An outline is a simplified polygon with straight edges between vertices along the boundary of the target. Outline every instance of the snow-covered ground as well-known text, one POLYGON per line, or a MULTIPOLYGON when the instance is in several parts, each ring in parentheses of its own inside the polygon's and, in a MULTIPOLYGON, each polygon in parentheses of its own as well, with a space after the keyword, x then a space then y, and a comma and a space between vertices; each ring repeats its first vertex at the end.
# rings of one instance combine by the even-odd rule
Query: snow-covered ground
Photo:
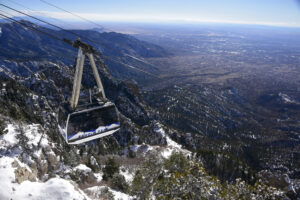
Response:
POLYGON ((105 191, 105 189, 109 189, 107 190, 113 194, 113 198, 116 200, 131 200, 135 199, 133 197, 126 194, 112 189, 105 186, 95 186, 93 187, 88 188, 84 191, 87 191, 90 195, 91 196, 96 199, 96 198, 100 196, 99 195, 105 191))
POLYGON ((65 180, 61 178, 52 178, 45 182, 37 182, 39 181, 32 182, 27 180, 19 184, 15 181, 15 169, 12 165, 17 159, 3 156, 0 159, 0 199, 5 199, 28 200, 26 199, 35 200, 47 199, 49 200, 54 199, 52 200, 65 199, 74 199, 78 200, 89 199, 84 193, 73 185, 72 182, 65 180))
POLYGON ((20 135, 25 136, 28 140, 27 144, 30 147, 41 145, 39 146, 44 147, 50 144, 49 143, 49 142, 46 135, 43 135, 43 132, 40 125, 39 124, 23 125, 25 126, 21 125, 8 124, 4 131, 7 133, 1 136, 0 137, 0 149, 9 148, 11 148, 17 145, 20 141, 19 137, 20 135))
POLYGON ((123 169, 125 170, 121 169, 120 172, 120 174, 124 176, 127 183, 131 183, 133 181, 134 177, 134 173, 132 173, 127 169, 123 169))
MULTIPOLYGON (((65 179, 56 175, 54 178, 48 179, 48 175, 46 174, 44 181, 38 180, 35 173, 30 179, 28 177, 21 181, 19 181, 17 172, 21 167, 29 174, 34 174, 29 165, 36 158, 41 158, 42 149, 48 149, 47 154, 50 154, 55 157, 59 162, 59 159, 51 149, 53 145, 46 134, 43 134, 43 128, 38 124, 25 125, 23 124, 9 124, 4 131, 4 134, 0 136, 0 199, 20 199, 24 200, 31 199, 70 199, 74 200, 93 199, 97 199, 103 192, 108 191, 114 196, 114 199, 129 200, 134 198, 131 196, 104 186, 96 186, 88 188, 83 191, 78 188, 77 184, 67 179, 65 179), (25 137, 26 146, 32 150, 31 155, 27 156, 25 160, 23 155, 24 147, 22 143, 25 137)), ((174 152, 181 152, 186 155, 190 155, 190 152, 182 148, 182 146, 173 141, 165 132, 162 125, 157 123, 154 131, 158 134, 166 138, 167 144, 166 146, 151 146, 146 144, 136 145, 132 145, 129 149, 140 154, 145 154, 152 151, 157 151, 162 157, 167 158, 174 152)), ((66 173, 70 173, 73 171, 78 171, 86 173, 92 173, 92 169, 83 164, 80 164, 73 168, 69 166, 61 165, 57 171, 61 171, 62 167, 66 173)), ((126 168, 121 167, 120 174, 124 176, 126 181, 130 184, 134 177, 134 170, 130 170, 126 168)), ((103 174, 104 173, 100 172, 98 173, 94 173, 98 183, 101 183, 103 174)))
POLYGON ((157 128, 154 130, 157 134, 161 134, 162 136, 166 137, 167 145, 168 146, 161 151, 161 155, 165 158, 169 158, 172 154, 173 153, 180 152, 186 155, 190 155, 191 153, 191 152, 185 149, 183 149, 183 147, 171 139, 165 132, 161 124, 159 123, 156 124, 157 128))
MULTIPOLYGON (((49 145, 49 142, 46 135, 42 136, 43 135, 38 124, 27 125, 23 125, 21 130, 18 125, 9 124, 4 132, 7 132, 0 137, 0 153, 1 151, 0 160, 0 199, 28 200, 26 199, 35 200, 48 199, 46 200, 73 199, 78 200, 91 199, 71 181, 63 179, 58 177, 52 178, 44 182, 38 181, 35 177, 34 181, 25 180, 20 183, 17 182, 16 177, 16 170, 20 167, 24 167, 29 173, 33 173, 31 169, 26 163, 22 163, 19 158, 23 152, 21 145, 19 145, 21 135, 28 138, 27 146, 32 147, 37 147, 39 143, 41 147, 49 145)), ((39 150, 32 155, 39 156, 39 150)))
POLYGON ((92 171, 91 168, 90 168, 83 164, 81 164, 77 166, 73 169, 76 170, 83 171, 87 173, 91 172, 92 171))
MULTIPOLYGON (((152 146, 145 144, 137 145, 139 144, 132 145, 130 146, 130 150, 137 153, 141 154, 145 154, 154 150, 159 152, 162 157, 166 159, 170 157, 173 153, 177 153, 180 152, 184 154, 185 155, 189 155, 192 153, 191 152, 185 149, 183 149, 182 145, 179 144, 172 140, 165 132, 165 131, 160 123, 156 123, 156 127, 154 130, 156 133, 166 138, 167 144, 165 147, 157 146, 152 146)), ((129 150, 125 149, 123 154, 127 154, 129 150)))

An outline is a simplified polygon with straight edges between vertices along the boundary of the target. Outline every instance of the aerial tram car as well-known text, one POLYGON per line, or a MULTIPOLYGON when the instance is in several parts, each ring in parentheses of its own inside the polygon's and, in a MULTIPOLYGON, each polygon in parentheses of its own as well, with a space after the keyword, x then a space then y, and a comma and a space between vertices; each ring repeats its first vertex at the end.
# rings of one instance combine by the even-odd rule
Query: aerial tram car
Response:
POLYGON ((115 104, 107 99, 105 93, 97 68, 95 63, 93 54, 97 53, 95 49, 91 46, 82 42, 78 39, 74 42, 65 39, 65 42, 72 45, 73 47, 78 48, 78 53, 71 100, 61 105, 59 109, 58 117, 59 129, 62 135, 68 144, 79 144, 87 142, 110 135, 116 132, 120 129, 120 125, 118 113, 115 104), (90 93, 88 101, 78 104, 80 92, 85 56, 87 53, 97 85, 97 90, 95 96, 90 93))

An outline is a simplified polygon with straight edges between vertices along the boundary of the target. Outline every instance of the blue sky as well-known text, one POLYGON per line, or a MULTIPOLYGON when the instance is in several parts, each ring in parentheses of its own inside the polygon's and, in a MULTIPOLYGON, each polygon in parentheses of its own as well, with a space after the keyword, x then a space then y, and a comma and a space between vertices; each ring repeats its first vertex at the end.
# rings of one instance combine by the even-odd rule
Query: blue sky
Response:
MULTIPOLYGON (((47 0, 47 1, 94 21, 119 21, 142 22, 185 22, 189 23, 208 22, 217 22, 249 24, 261 24, 283 26, 295 26, 300 27, 300 1, 294 0, 47 0)), ((38 0, 12 0, 47 15, 66 20, 79 20, 68 14, 47 5, 38 0)), ((8 0, 1 0, 2 3, 12 6, 20 10, 26 10, 8 0)))

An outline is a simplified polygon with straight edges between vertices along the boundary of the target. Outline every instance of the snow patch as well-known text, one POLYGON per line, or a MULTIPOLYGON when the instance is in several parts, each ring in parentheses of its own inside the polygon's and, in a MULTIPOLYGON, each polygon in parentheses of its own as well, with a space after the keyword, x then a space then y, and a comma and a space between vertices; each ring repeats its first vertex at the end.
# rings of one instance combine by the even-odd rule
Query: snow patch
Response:
POLYGON ((295 101, 290 97, 286 94, 280 92, 279 95, 284 102, 287 103, 295 103, 295 101))
POLYGON ((15 182, 15 168, 12 167, 12 163, 17 160, 16 159, 9 157, 4 156, 0 158, 0 199, 17 199, 28 200, 26 199, 35 200, 46 199, 50 200, 63 199, 73 199, 80 200, 89 199, 82 191, 77 188, 75 188, 73 184, 69 181, 59 178, 53 178, 45 182, 35 182, 25 181, 20 184, 15 182))
POLYGON ((142 145, 132 145, 131 147, 130 145, 130 150, 134 152, 137 152, 138 148, 142 145))
POLYGON ((49 146, 49 142, 46 135, 43 135, 43 133, 41 133, 40 128, 41 127, 39 124, 25 125, 19 127, 19 126, 11 124, 8 124, 6 128, 5 127, 4 132, 8 132, 1 136, 0 137, 0 148, 2 148, 6 147, 6 148, 15 146, 17 145, 19 141, 18 136, 20 135, 24 136, 28 138, 28 140, 27 144, 32 147, 33 146, 37 147, 40 142, 41 147, 49 146))
POLYGON ((32 146, 38 146, 40 141, 40 145, 43 147, 48 146, 49 144, 49 142, 45 134, 44 136, 41 130, 40 132, 40 127, 42 127, 38 124, 34 124, 26 126, 25 131, 25 136, 29 139, 28 144, 32 146))
POLYGON ((191 155, 191 152, 185 149, 183 149, 182 145, 179 144, 172 140, 165 132, 165 131, 160 123, 156 123, 156 128, 154 130, 156 133, 166 138, 167 143, 167 147, 162 149, 161 152, 162 157, 167 159, 168 158, 173 154, 171 153, 179 152, 183 153, 185 155, 191 155))
POLYGON ((119 200, 133 200, 133 197, 130 196, 124 193, 114 190, 110 188, 109 190, 113 193, 114 197, 114 199, 119 200))
POLYGON ((126 181, 127 182, 131 183, 133 181, 134 177, 134 173, 130 173, 128 169, 127 169, 122 170, 121 168, 120 173, 120 174, 124 176, 126 181))
POLYGON ((44 183, 36 182, 31 182, 27 181, 23 182, 20 186, 16 187, 14 194, 10 197, 15 197, 12 199, 54 199, 73 199, 80 200, 89 199, 83 192, 78 189, 75 188, 70 182, 60 178, 53 178, 44 183))
POLYGON ((162 157, 166 159, 168 159, 172 154, 173 152, 174 151, 169 148, 167 148, 162 151, 161 152, 162 157))
POLYGON ((225 143, 222 148, 224 150, 226 150, 230 148, 230 146, 226 143, 225 143))
POLYGON ((37 100, 39 97, 40 96, 36 95, 32 94, 32 98, 33 100, 37 100))
POLYGON ((17 130, 16 132, 16 127, 14 125, 10 124, 8 124, 6 128, 4 130, 5 133, 7 130, 7 133, 0 137, 0 143, 2 147, 15 146, 19 141, 16 137, 18 134, 17 130))
POLYGON ((96 178, 98 183, 102 181, 103 177, 103 173, 99 172, 101 173, 94 173, 94 175, 96 178))
MULTIPOLYGON (((130 150, 136 153, 147 153, 149 151, 153 150, 153 147, 149 145, 145 144, 139 145, 135 144, 137 145, 132 145, 130 146, 130 150)), ((127 152, 126 150, 125 155, 127 152)))
POLYGON ((77 166, 73 169, 76 171, 76 170, 81 171, 85 172, 83 173, 88 173, 92 172, 91 168, 90 168, 83 164, 81 164, 77 166))
MULTIPOLYGON (((37 124, 28 125, 8 124, 5 130, 5 134, 0 137, 0 149, 4 150, 2 155, 0 155, 0 199, 20 199, 25 200, 29 199, 34 200, 47 199, 51 200, 62 199, 73 199, 77 200, 90 199, 81 190, 74 186, 73 182, 57 177, 44 182, 33 182, 26 180, 19 185, 16 180, 15 170, 19 167, 26 168, 31 174, 32 172, 30 167, 26 163, 32 163, 32 158, 23 155, 23 163, 18 158, 21 154, 23 152, 22 147, 19 143, 23 137, 28 139, 25 143, 33 148, 38 146, 39 142, 43 146, 48 146, 49 142, 46 135, 43 136, 43 133, 40 128, 41 126, 37 124)), ((40 148, 33 152, 32 157, 39 158, 43 149, 40 148)), ((52 151, 47 152, 47 153, 56 155, 52 151)))
POLYGON ((93 187, 87 188, 86 191, 92 195, 90 196, 97 197, 95 198, 99 197, 101 190, 104 190, 106 187, 110 193, 111 192, 114 196, 114 199, 117 200, 131 200, 135 199, 133 197, 126 194, 112 189, 105 186, 95 186, 93 187))
POLYGON ((182 146, 174 141, 168 136, 166 136, 167 143, 169 147, 175 148, 178 149, 182 149, 182 146))

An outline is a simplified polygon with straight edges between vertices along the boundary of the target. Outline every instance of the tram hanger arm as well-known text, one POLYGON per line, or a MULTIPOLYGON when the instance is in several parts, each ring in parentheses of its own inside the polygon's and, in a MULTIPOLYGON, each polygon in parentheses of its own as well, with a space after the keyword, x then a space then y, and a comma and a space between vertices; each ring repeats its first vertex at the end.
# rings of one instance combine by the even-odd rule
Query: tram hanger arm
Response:
POLYGON ((107 101, 106 100, 106 97, 102 83, 95 63, 93 54, 97 54, 101 56, 102 56, 100 53, 95 50, 92 46, 87 44, 80 41, 80 38, 79 38, 73 42, 69 40, 65 39, 63 39, 65 43, 66 43, 73 46, 73 47, 78 48, 78 54, 76 63, 76 67, 73 86, 72 95, 70 101, 71 108, 74 109, 77 107, 80 92, 82 77, 83 69, 84 65, 85 55, 86 53, 88 55, 93 72, 94 76, 95 77, 99 92, 103 93, 102 94, 103 100, 107 101))
POLYGON ((96 50, 95 51, 94 47, 88 44, 81 42, 80 38, 79 38, 73 42, 70 40, 64 38, 63 41, 68 44, 76 48, 77 48, 81 47, 84 53, 91 53, 97 55, 102 56, 102 54, 96 50))

